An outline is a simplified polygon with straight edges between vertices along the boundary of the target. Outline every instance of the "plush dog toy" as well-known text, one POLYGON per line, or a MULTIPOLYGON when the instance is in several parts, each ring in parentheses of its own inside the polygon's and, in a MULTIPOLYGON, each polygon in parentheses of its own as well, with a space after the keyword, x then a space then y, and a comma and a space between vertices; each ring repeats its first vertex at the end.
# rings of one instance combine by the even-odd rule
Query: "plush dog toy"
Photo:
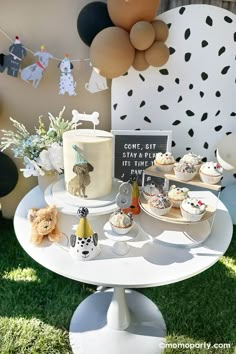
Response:
POLYGON ((58 228, 57 223, 57 208, 53 205, 51 205, 40 209, 36 208, 33 208, 28 211, 28 219, 31 225, 31 230, 30 239, 32 243, 36 246, 40 244, 46 235, 50 241, 55 242, 60 241, 61 233, 58 228))

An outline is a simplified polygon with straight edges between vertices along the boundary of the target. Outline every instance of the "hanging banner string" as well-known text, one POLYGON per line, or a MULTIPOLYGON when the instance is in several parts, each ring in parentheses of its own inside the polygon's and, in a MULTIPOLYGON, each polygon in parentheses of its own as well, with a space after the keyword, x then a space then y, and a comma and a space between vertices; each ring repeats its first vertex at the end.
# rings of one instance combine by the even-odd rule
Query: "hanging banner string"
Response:
MULTIPOLYGON (((0 27, 0 32, 12 43, 14 43, 14 40, 11 39, 4 30, 0 27)), ((77 62, 86 61, 90 61, 89 57, 84 59, 70 59, 71 62, 77 62)), ((35 52, 28 48, 24 46, 25 49, 29 52, 34 55, 35 52)), ((64 60, 53 56, 52 60, 53 60, 60 61, 64 60)))

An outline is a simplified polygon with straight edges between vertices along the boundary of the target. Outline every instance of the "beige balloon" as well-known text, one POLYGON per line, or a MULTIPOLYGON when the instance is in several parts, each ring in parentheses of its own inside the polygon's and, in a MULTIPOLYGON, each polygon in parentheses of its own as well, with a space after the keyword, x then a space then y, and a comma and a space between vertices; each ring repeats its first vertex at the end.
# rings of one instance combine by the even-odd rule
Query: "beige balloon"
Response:
POLYGON ((132 28, 130 32, 130 39, 133 46, 138 50, 145 50, 149 48, 153 43, 155 39, 155 32, 153 27, 149 22, 143 21, 138 21, 132 28))
POLYGON ((152 22, 151 23, 155 32, 155 40, 158 41, 165 42, 167 40, 169 33, 169 29, 166 23, 160 20, 156 20, 152 22))
POLYGON ((132 27, 136 22, 141 21, 146 21, 150 22, 154 19, 157 13, 158 8, 160 4, 160 0, 107 0, 108 11, 111 19, 113 23, 117 26, 125 29, 130 31, 132 27))
POLYGON ((136 52, 134 61, 132 65, 133 66, 135 70, 139 71, 143 71, 147 69, 149 66, 145 58, 145 52, 143 51, 139 51, 137 50, 136 52))
POLYGON ((95 70, 101 75, 105 77, 110 79, 118 77, 122 75, 127 72, 133 63, 135 54, 135 50, 130 41, 129 33, 122 29, 117 27, 110 27, 101 31, 94 39, 91 45, 90 50, 90 60, 95 70))
POLYGON ((164 65, 168 61, 169 57, 169 50, 167 46, 162 42, 160 42, 156 41, 150 48, 145 51, 145 58, 149 65, 156 67, 160 67, 164 65))
POLYGON ((216 152, 218 162, 222 167, 223 169, 228 171, 235 172, 236 170, 236 157, 235 150, 234 146, 236 145, 236 133, 225 136, 222 140, 221 140, 217 147, 217 154, 216 152))

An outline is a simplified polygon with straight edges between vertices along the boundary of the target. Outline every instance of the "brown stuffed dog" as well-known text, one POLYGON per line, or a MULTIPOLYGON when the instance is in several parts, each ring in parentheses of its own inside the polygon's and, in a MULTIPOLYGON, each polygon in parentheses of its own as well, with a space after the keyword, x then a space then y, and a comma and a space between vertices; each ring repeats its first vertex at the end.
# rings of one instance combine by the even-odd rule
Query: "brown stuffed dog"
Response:
POLYGON ((46 235, 50 241, 55 242, 59 241, 61 236, 61 232, 59 230, 57 226, 57 210, 56 206, 52 205, 44 208, 39 209, 37 208, 33 208, 28 211, 28 219, 31 225, 31 232, 30 239, 32 243, 36 246, 40 244, 46 235))

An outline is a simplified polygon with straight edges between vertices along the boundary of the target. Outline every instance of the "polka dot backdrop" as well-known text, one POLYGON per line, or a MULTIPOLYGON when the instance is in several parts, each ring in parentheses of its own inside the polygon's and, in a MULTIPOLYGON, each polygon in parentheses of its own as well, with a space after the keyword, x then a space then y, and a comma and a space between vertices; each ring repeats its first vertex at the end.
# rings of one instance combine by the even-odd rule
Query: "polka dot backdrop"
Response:
MULTIPOLYGON (((139 129, 143 130, 162 129, 173 131, 172 151, 177 158, 190 150, 203 156, 205 160, 215 160, 215 151, 217 143, 226 135, 236 131, 236 17, 233 13, 215 6, 205 5, 190 5, 176 8, 161 14, 158 18, 167 23, 170 31, 167 43, 171 55, 167 64, 160 68, 150 68, 142 72, 135 71, 132 67, 124 76, 112 80, 112 129, 139 129)), ((223 184, 228 184, 235 180, 236 175, 228 174, 224 177, 223 184)))

